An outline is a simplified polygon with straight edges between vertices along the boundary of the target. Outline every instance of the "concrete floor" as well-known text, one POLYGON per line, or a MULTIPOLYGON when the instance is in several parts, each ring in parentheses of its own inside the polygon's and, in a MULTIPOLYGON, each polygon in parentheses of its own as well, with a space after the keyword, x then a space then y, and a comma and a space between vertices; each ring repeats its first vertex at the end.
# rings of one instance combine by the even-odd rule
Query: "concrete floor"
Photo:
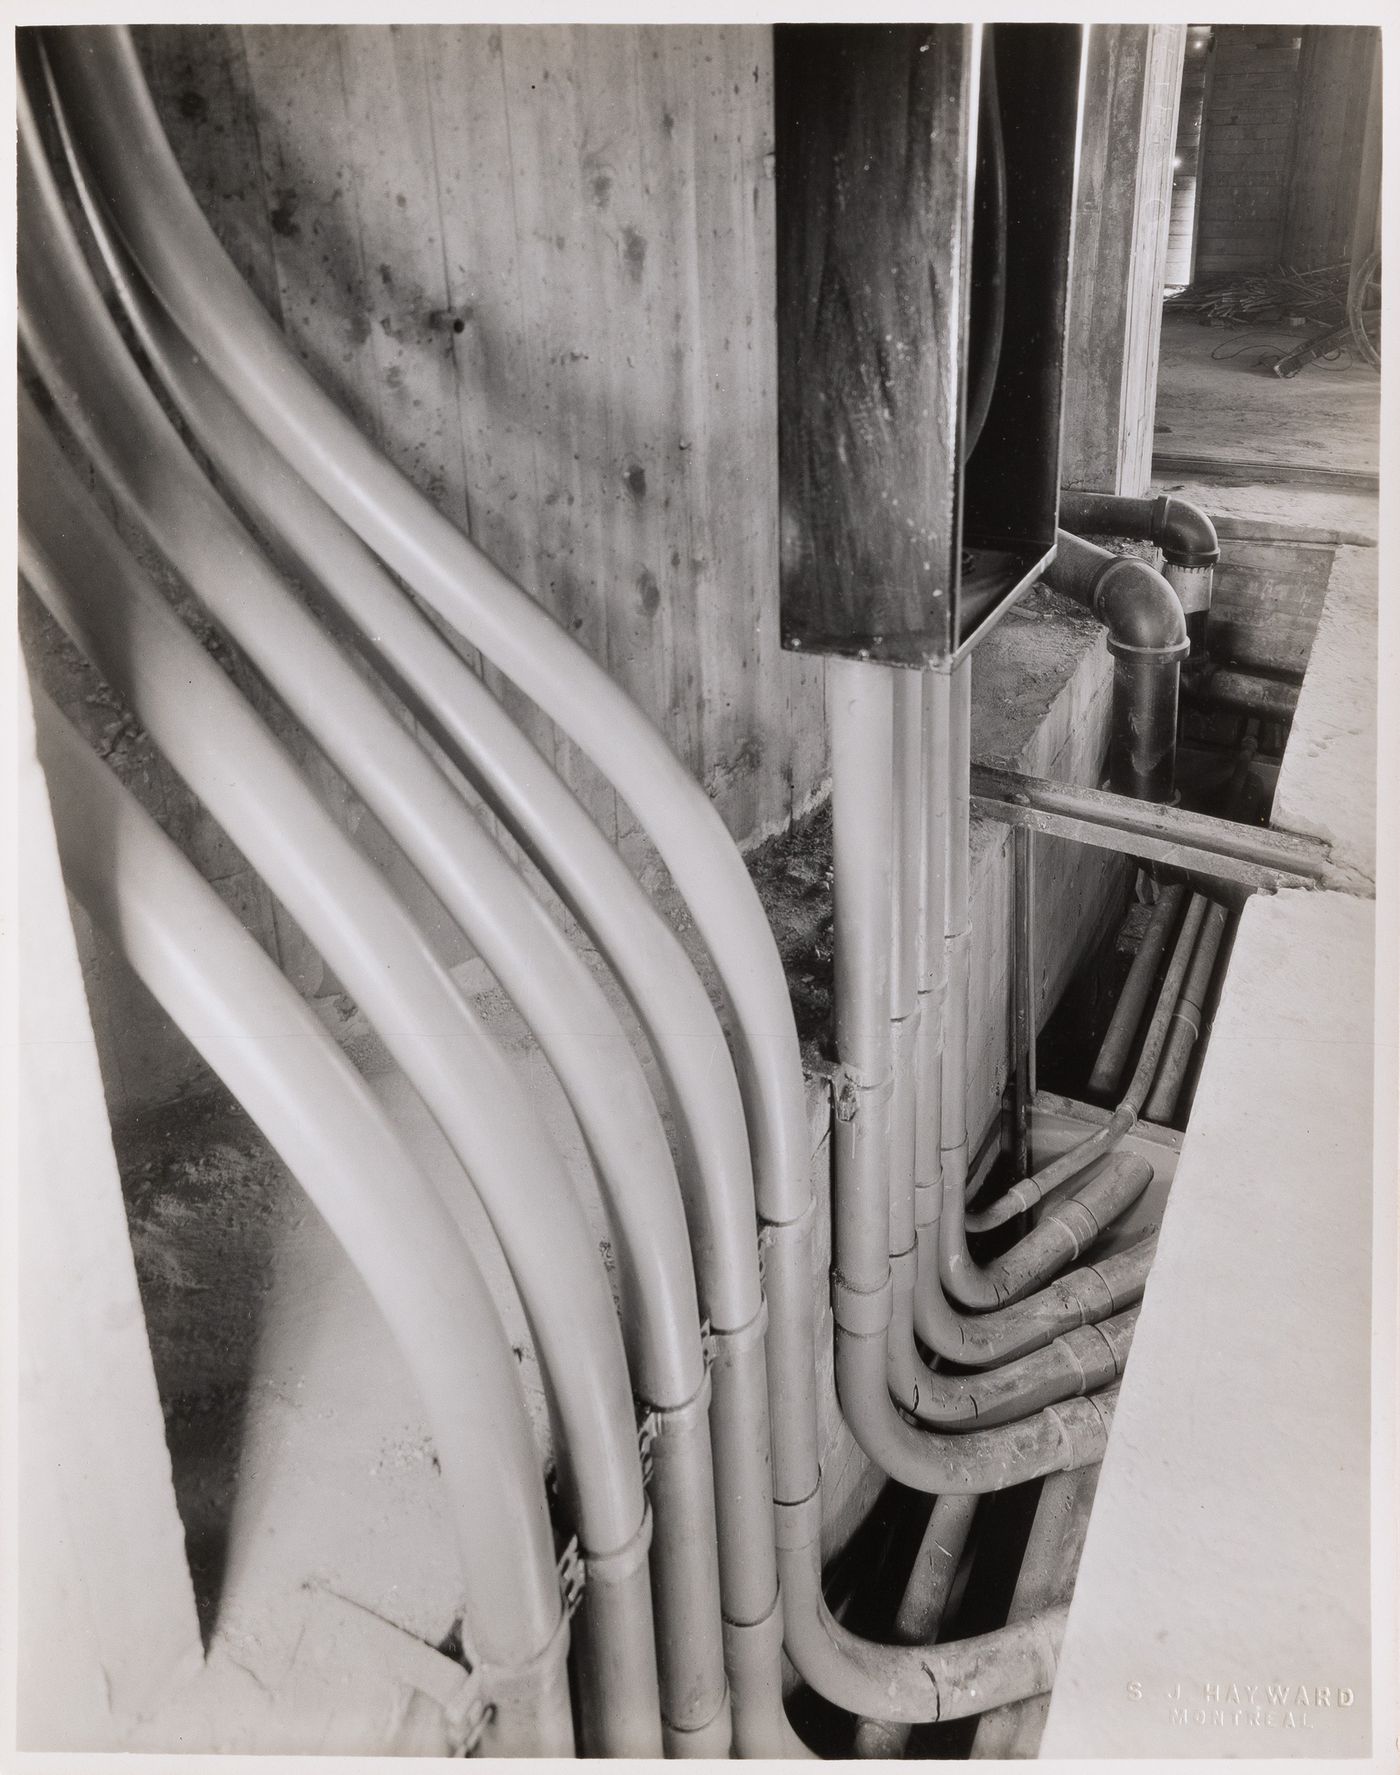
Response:
POLYGON ((1201 478, 1216 484, 1247 481, 1328 486, 1344 491, 1374 491, 1377 485, 1380 394, 1380 376, 1359 361, 1345 368, 1312 364, 1291 380, 1274 377, 1269 365, 1304 336, 1286 329, 1249 330, 1200 325, 1195 319, 1168 317, 1162 328, 1154 450, 1154 477, 1201 478))

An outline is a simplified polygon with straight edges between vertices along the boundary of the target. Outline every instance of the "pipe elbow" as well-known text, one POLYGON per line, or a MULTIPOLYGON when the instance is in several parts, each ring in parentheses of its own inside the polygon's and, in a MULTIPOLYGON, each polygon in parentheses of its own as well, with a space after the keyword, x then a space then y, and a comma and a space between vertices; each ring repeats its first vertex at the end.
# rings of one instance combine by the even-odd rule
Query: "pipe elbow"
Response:
POLYGON ((1166 579, 1150 565, 1134 556, 1110 557, 1094 581, 1090 606, 1109 631, 1110 650, 1167 657, 1185 654, 1189 646, 1185 616, 1178 594, 1166 579))
POLYGON ((1217 532, 1209 514, 1192 502, 1162 494, 1154 501, 1152 513, 1152 539, 1161 550, 1165 561, 1174 567, 1200 569, 1214 566, 1220 558, 1217 532))

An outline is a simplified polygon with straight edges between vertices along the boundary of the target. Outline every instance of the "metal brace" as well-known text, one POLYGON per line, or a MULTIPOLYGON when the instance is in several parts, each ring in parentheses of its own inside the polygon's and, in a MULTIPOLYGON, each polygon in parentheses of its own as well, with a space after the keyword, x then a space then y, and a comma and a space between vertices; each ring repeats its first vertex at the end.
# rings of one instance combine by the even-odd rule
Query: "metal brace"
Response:
POLYGON ((468 1694, 464 1696, 459 1710, 455 1709, 451 1725, 453 1742, 457 1755, 466 1758, 474 1757, 479 1751, 484 1734, 496 1711, 494 1704, 486 1698, 478 1672, 470 1673, 472 1687, 468 1694))
POLYGON ((575 1615, 582 1600, 586 1581, 586 1568, 581 1556, 578 1538, 575 1534, 570 1539, 559 1558, 557 1568, 565 1615, 569 1620, 575 1615))
POLYGON ((644 1489, 649 1487, 653 1476, 652 1448, 660 1428, 659 1414, 652 1408, 644 1414, 638 1424, 638 1445, 644 1489))

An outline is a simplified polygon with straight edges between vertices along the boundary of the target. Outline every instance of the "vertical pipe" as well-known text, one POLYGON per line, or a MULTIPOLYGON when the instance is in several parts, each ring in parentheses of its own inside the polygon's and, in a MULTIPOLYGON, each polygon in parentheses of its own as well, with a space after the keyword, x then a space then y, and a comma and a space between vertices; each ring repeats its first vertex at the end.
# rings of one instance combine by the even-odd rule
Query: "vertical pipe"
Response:
POLYGON ((1090 1077, 1088 1089, 1092 1095, 1112 1094, 1117 1088, 1145 1010, 1150 990, 1186 892, 1179 883, 1163 887, 1118 999, 1090 1077))
POLYGON ((967 1050, 969 1041, 970 893, 970 810, 971 656, 966 656, 954 667, 950 680, 948 746, 949 815, 946 828, 947 857, 945 881, 944 924, 948 995, 943 1044, 941 1165, 942 1183, 939 1243, 939 1266, 943 1287, 951 1287, 965 1206, 968 1148, 966 1109, 967 1050))
POLYGON ((1153 1122, 1168 1122, 1175 1111, 1189 1060, 1201 1031, 1201 1019, 1229 918, 1229 908, 1217 902, 1208 902, 1189 970, 1173 1015, 1157 1074, 1143 1114, 1153 1122))
MULTIPOLYGON (((934 1645, 971 1530, 979 1499, 945 1494, 936 1498, 894 1623, 893 1636, 896 1643, 910 1645, 934 1645)), ((854 1754, 861 1759, 894 1759, 904 1756, 912 1728, 908 1723, 894 1723, 867 1717, 858 1722, 854 1742, 854 1754)))
POLYGON ((1013 1092, 1013 1161, 1018 1177, 1030 1170, 1030 1112, 1035 1086, 1033 1078, 1036 1041, 1033 876, 1033 834, 1029 828, 1018 826, 1012 829, 1014 934, 1013 953, 1014 1004, 1013 1011, 1013 1051, 1015 1062, 1013 1092))
POLYGON ((947 992, 947 955, 945 941, 945 905, 948 847, 950 677, 948 673, 931 672, 924 674, 921 743, 923 781, 918 934, 919 1022, 916 1039, 915 1230, 934 1225, 939 1217, 942 1187, 942 1080, 947 992))

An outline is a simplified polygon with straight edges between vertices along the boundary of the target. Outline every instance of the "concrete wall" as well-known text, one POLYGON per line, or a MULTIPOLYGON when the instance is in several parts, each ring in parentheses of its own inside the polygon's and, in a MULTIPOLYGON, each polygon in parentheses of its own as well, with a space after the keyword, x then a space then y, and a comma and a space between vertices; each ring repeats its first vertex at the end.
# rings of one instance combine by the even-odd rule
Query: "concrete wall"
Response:
POLYGON ((1235 25, 1218 27, 1214 33, 1204 116, 1199 186, 1195 280, 1202 284, 1276 266, 1281 255, 1287 211, 1301 36, 1298 26, 1235 25))
MULTIPOLYGON (((820 672, 778 648, 771 32, 755 27, 178 27, 143 28, 136 36, 163 124, 200 203, 237 264, 319 380, 418 486, 497 563, 552 611, 658 721, 742 841, 781 827, 825 776, 825 740, 820 672)), ((629 812, 547 719, 488 671, 487 676, 603 824, 626 847, 635 829, 629 812)))

